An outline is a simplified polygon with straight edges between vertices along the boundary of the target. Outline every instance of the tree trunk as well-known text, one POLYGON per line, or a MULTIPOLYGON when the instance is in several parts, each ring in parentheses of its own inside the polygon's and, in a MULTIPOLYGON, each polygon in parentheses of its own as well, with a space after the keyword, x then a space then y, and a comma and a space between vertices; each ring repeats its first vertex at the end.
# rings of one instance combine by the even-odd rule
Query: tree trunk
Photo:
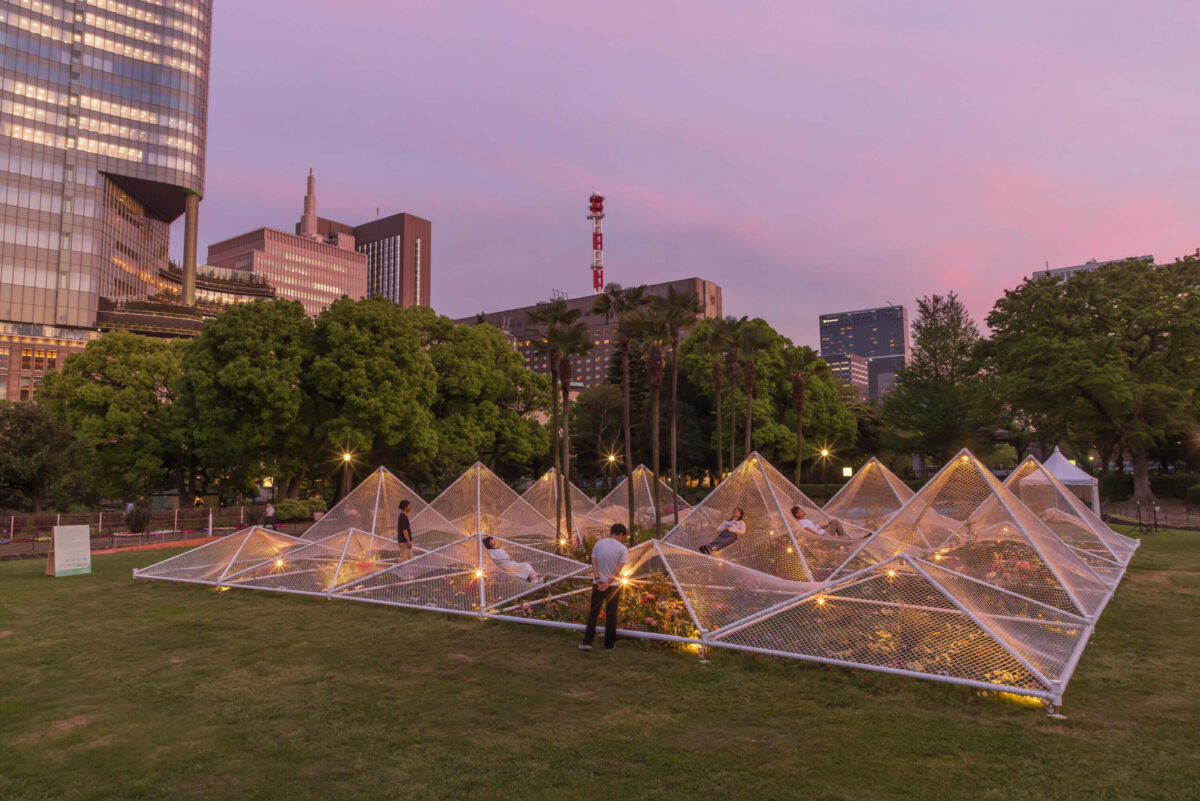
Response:
POLYGON ((753 362, 747 362, 746 388, 747 394, 745 422, 745 438, 744 457, 748 457, 752 450, 752 418, 753 394, 755 379, 753 362))
POLYGON ((719 363, 714 363, 714 371, 713 375, 716 412, 717 432, 717 484, 723 477, 724 473, 723 458, 723 411, 722 407, 723 389, 721 378, 722 369, 719 363))
POLYGON ((677 407, 678 373, 679 369, 678 352, 678 342, 675 342, 672 353, 672 366, 673 370, 672 381, 670 461, 674 524, 676 527, 679 522, 678 503, 677 440, 677 424, 678 420, 677 407))
POLYGON ((730 394, 730 420, 731 424, 730 433, 730 463, 729 468, 731 472, 737 467, 736 454, 736 388, 737 382, 736 361, 730 367, 729 372, 730 394))
POLYGON ((1148 461, 1144 443, 1139 436, 1134 436, 1129 439, 1129 446, 1133 467, 1134 489, 1133 502, 1152 506, 1156 499, 1151 489, 1148 468, 1148 461))
POLYGON ((796 452, 795 481, 796 485, 802 484, 802 468, 804 448, 803 427, 803 415, 805 404, 805 385, 803 379, 793 379, 794 405, 797 417, 796 426, 796 452))
MULTIPOLYGON (((558 374, 557 368, 552 368, 551 373, 552 386, 551 391, 552 398, 551 421, 551 428, 553 463, 556 477, 561 475, 561 453, 559 449, 558 374)), ((557 497, 555 501, 556 509, 556 538, 561 538, 562 534, 560 502, 557 497)))
MULTIPOLYGON (((569 492, 570 480, 570 446, 569 423, 569 398, 570 384, 568 380, 562 383, 562 467, 559 496, 555 506, 560 505, 565 508, 565 524, 568 538, 573 537, 574 531, 571 497, 569 492)), ((570 374, 569 365, 566 370, 566 374, 570 374)))
POLYGON ((622 343, 623 393, 623 409, 625 469, 628 503, 628 542, 634 545, 634 507, 635 503, 634 486, 632 479, 632 470, 631 419, 630 412, 631 400, 630 377, 630 348, 629 343, 622 343))
POLYGON ((34 515, 40 515, 42 510, 42 494, 40 490, 30 489, 28 493, 32 502, 34 515))
POLYGON ((654 507, 654 514, 655 538, 661 538, 661 511, 659 495, 659 456, 660 448, 659 437, 660 431, 659 408, 659 398, 661 381, 661 377, 657 380, 651 379, 652 431, 652 471, 653 475, 652 500, 654 507))

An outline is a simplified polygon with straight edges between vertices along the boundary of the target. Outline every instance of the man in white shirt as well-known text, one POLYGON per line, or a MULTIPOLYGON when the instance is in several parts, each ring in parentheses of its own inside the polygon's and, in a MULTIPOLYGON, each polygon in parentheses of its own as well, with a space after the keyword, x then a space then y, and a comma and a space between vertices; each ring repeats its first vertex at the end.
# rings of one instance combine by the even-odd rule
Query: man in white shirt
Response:
POLYGON ((719 525, 717 529, 717 536, 712 541, 698 549, 702 553, 709 555, 720 551, 737 541, 746 531, 746 525, 744 521, 744 513, 741 508, 735 507, 732 512, 730 518, 719 525))
POLYGON ((790 510, 794 520, 794 525, 817 536, 823 536, 827 535, 843 537, 847 536, 840 521, 830 516, 828 524, 823 528, 807 518, 807 513, 803 507, 796 505, 790 510))
POLYGON ((611 650, 615 647, 618 611, 621 584, 621 573, 628 561, 628 550, 621 540, 627 532, 625 525, 618 523, 612 525, 607 537, 601 538, 594 546, 591 557, 594 581, 590 602, 590 606, 583 643, 579 646, 580 650, 591 651, 599 615, 603 607, 606 616, 605 635, 605 650, 611 650))

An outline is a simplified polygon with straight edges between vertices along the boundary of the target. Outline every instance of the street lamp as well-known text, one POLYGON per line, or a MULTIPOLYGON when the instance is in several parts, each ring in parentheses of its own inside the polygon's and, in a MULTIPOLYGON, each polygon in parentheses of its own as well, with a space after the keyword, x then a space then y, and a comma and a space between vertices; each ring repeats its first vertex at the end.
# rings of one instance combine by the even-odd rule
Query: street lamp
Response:
POLYGON ((820 455, 823 465, 823 474, 824 488, 823 492, 825 501, 827 501, 829 496, 828 489, 828 472, 831 452, 827 447, 820 450, 820 455))

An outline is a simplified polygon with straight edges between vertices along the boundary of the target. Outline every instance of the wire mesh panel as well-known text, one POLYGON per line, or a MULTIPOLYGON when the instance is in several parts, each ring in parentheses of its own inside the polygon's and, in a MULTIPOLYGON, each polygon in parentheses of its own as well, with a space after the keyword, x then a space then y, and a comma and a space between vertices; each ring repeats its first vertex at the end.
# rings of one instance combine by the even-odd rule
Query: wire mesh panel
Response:
POLYGON ((991 684, 1013 690, 1047 690, 1051 689, 1005 647, 959 609, 936 584, 924 577, 909 563, 899 557, 882 563, 864 574, 852 576, 747 624, 734 625, 710 638, 714 645, 726 643, 787 655, 823 659, 870 668, 880 668, 991 684))
MULTIPOLYGON (((561 479, 556 469, 551 468, 529 487, 521 497, 528 504, 549 521, 554 523, 559 513, 565 514, 565 502, 560 509, 556 507, 560 493, 561 479)), ((587 516, 597 508, 597 503, 572 483, 567 482, 571 499, 573 520, 570 529, 579 543, 586 536, 596 536, 597 532, 608 529, 602 521, 593 520, 587 516)))
MULTIPOLYGON (((672 489, 660 478, 656 480, 653 473, 645 465, 638 465, 632 472, 631 476, 623 480, 598 503, 597 509, 589 513, 590 517, 610 523, 627 523, 629 519, 629 509, 628 486, 631 481, 634 488, 634 520, 636 525, 643 526, 653 525, 655 516, 653 486, 657 480, 661 516, 664 520, 675 511, 672 505, 672 489)), ((678 500, 679 513, 681 520, 691 507, 681 496, 678 500)))
POLYGON ((400 500, 407 499, 411 504, 409 515, 410 519, 427 506, 419 496, 385 468, 380 467, 356 487, 303 534, 302 538, 311 541, 317 541, 351 528, 394 538, 400 500))
POLYGON ((535 547, 553 549, 558 545, 553 523, 545 518, 493 473, 480 463, 476 463, 431 503, 431 507, 465 534, 482 533, 505 538, 535 547))
POLYGON ((456 526, 446 519, 435 509, 431 506, 427 506, 414 516, 410 516, 410 524, 412 528, 414 549, 421 551, 432 550, 462 539, 464 533, 456 526))
POLYGON ((826 504, 823 510, 826 514, 844 521, 848 521, 864 528, 874 530, 914 495, 913 491, 873 456, 826 504))
POLYGON ((234 533, 213 542, 202 545, 150 566, 134 571, 134 577, 218 584, 225 575, 233 574, 269 558, 273 558, 303 544, 303 540, 257 526, 253 526, 234 533))
POLYGON ((1053 681, 1063 680, 1074 652, 1085 643, 1089 627, 1084 619, 959 575, 933 564, 921 563, 919 568, 965 610, 976 617, 987 629, 1043 677, 1053 681))
POLYGON ((1104 582, 976 459, 964 449, 877 531, 837 575, 844 575, 869 563, 878 563, 904 552, 1010 591, 1075 614, 1090 616, 1098 610, 1110 593, 1104 582))
POLYGON ((1137 540, 1116 533, 1095 515, 1093 511, 1031 455, 1005 480, 1004 484, 1040 519, 1061 539, 1071 546, 1112 562, 1127 565, 1139 545, 1137 540))
POLYGON ((665 543, 658 543, 657 548, 664 569, 686 605, 698 629, 702 632, 712 632, 815 589, 821 584, 791 581, 665 543))
POLYGON ((496 539, 513 561, 530 564, 537 576, 537 583, 525 580, 505 570, 493 561, 476 536, 470 536, 404 563, 358 578, 338 587, 337 596, 352 599, 464 612, 475 612, 497 606, 551 583, 587 570, 584 564, 511 541, 496 539))
POLYGON ((376 572, 384 566, 400 560, 396 541, 355 529, 351 529, 296 549, 237 574, 230 574, 224 581, 231 586, 292 592, 322 594, 358 576, 376 572))

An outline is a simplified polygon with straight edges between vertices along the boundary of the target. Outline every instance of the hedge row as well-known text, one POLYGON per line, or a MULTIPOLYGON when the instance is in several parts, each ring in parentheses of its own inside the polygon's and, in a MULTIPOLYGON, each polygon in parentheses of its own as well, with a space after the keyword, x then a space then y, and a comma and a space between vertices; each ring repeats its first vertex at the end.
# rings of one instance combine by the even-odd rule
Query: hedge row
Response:
POLYGON ((327 505, 323 498, 317 498, 290 500, 281 500, 276 503, 276 521, 281 522, 312 522, 314 513, 327 511, 327 505))
MULTIPOLYGON (((1182 499, 1189 498, 1190 489, 1200 483, 1200 477, 1195 474, 1178 474, 1150 475, 1151 488, 1157 497, 1182 499)), ((1131 474, 1109 474, 1099 478, 1100 495, 1103 500, 1114 501, 1127 500, 1133 496, 1134 482, 1131 474)))

